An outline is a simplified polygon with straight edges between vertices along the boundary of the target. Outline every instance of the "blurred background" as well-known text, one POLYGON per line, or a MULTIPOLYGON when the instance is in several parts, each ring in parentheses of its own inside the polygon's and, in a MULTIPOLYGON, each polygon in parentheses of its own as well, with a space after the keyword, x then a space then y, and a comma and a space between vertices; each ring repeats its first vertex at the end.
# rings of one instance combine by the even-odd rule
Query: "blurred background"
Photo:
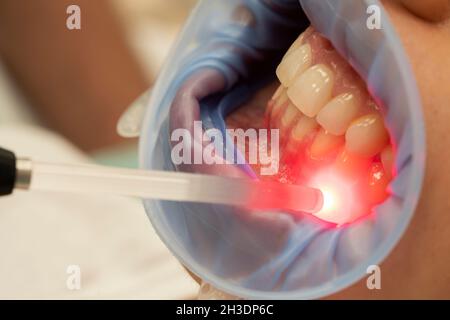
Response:
POLYGON ((5 0, 0 3, 0 37, 0 85, 1 106, 0 111, 0 124, 23 123, 40 125, 60 134, 100 162, 130 166, 136 166, 135 141, 124 141, 115 134, 115 125, 118 118, 128 105, 153 83, 170 48, 196 0, 101 0, 94 2, 87 0, 75 1, 39 0, 34 2, 5 0), (81 7, 82 29, 75 31, 67 30, 65 23, 68 16, 65 12, 70 3, 81 7))
MULTIPOLYGON (((196 0, 1 0, 0 5, 0 146, 12 149, 17 153, 41 160, 72 162, 95 162, 114 166, 137 167, 137 139, 125 140, 116 135, 116 122, 127 106, 152 85, 168 53, 196 0), (81 10, 81 30, 68 30, 66 26, 67 6, 77 4, 81 10)), ((24 194, 19 192, 0 201, 0 298, 194 298, 198 287, 160 241, 152 228, 138 199, 106 198, 78 195, 24 194), (69 284, 72 265, 79 266, 81 273, 81 288, 72 289, 69 284)))

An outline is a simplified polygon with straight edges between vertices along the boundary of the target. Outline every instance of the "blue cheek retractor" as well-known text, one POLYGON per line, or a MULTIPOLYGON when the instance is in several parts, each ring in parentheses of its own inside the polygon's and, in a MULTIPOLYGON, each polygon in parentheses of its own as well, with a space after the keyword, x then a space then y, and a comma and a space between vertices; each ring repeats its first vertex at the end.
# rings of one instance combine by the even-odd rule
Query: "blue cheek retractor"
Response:
MULTIPOLYGON (((404 233, 414 212, 420 193, 425 163, 424 125, 417 87, 405 53, 389 20, 379 1, 295 0, 206 0, 197 6, 167 61, 155 86, 146 113, 140 143, 141 168, 161 170, 180 170, 172 164, 169 132, 174 128, 189 126, 191 120, 202 120, 205 128, 212 127, 225 131, 224 118, 230 111, 239 106, 272 77, 274 68, 289 45, 309 23, 331 40, 335 47, 367 82, 372 93, 385 107, 385 121, 396 144, 396 163, 397 175, 391 185, 392 195, 382 204, 376 207, 370 218, 340 228, 330 228, 309 219, 295 219, 290 215, 277 212, 248 213, 227 207, 148 200, 145 205, 148 216, 163 241, 181 262, 205 281, 225 292, 244 298, 269 299, 297 299, 318 298, 337 292, 364 277, 369 266, 381 263, 404 233), (369 29, 366 24, 368 16, 366 8, 374 4, 380 9, 381 29, 369 29)), ((255 177, 248 165, 243 165, 236 170, 251 177, 255 177)))

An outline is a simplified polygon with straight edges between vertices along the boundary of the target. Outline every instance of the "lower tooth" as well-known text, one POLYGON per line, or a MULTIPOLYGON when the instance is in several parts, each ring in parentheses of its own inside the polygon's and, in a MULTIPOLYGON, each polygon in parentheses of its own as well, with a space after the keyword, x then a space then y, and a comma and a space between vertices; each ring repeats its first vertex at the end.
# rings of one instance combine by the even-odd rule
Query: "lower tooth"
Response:
POLYGON ((389 138, 387 130, 385 129, 382 117, 376 113, 372 113, 359 118, 354 121, 347 130, 346 135, 346 147, 349 151, 362 156, 371 157, 379 153, 387 145, 389 138))
POLYGON ((281 125, 280 127, 284 129, 290 127, 294 121, 295 119, 299 114, 299 112, 297 108, 291 103, 289 103, 281 119, 281 125))
POLYGON ((271 99, 272 100, 269 100, 267 104, 265 113, 266 117, 270 117, 271 114, 273 110, 275 101, 271 99))
POLYGON ((286 90, 282 90, 282 91, 275 101, 274 106, 274 111, 279 110, 280 110, 283 105, 288 101, 287 91, 286 90))
POLYGON ((338 173, 351 180, 359 180, 362 175, 366 172, 369 167, 371 162, 371 158, 364 157, 350 153, 344 147, 337 157, 336 161, 334 166, 338 173))
POLYGON ((288 101, 288 98, 285 87, 284 89, 282 86, 280 92, 276 92, 272 101, 272 106, 267 114, 270 120, 271 119, 276 118, 280 113, 283 108, 288 101))
POLYGON ((301 142, 304 138, 315 130, 318 126, 318 124, 314 118, 311 118, 306 116, 302 116, 293 128, 291 132, 292 139, 296 142, 301 142))
POLYGON ((390 146, 385 147, 381 153, 381 159, 384 169, 385 172, 388 178, 391 178, 393 173, 393 164, 394 158, 393 153, 392 146, 388 145, 390 146))
POLYGON ((286 90, 284 87, 285 86, 280 85, 275 92, 272 97, 272 100, 277 100, 280 96, 282 93, 282 92, 286 90))
POLYGON ((388 197, 387 188, 390 180, 387 176, 381 163, 373 163, 369 169, 368 174, 368 180, 365 180, 366 186, 360 189, 366 194, 363 195, 367 200, 369 204, 374 205, 379 204, 385 200, 388 197))
POLYGON ((316 136, 310 148, 310 155, 313 159, 320 160, 328 157, 333 154, 335 154, 340 147, 344 144, 344 136, 337 136, 329 133, 323 129, 321 129, 316 136))

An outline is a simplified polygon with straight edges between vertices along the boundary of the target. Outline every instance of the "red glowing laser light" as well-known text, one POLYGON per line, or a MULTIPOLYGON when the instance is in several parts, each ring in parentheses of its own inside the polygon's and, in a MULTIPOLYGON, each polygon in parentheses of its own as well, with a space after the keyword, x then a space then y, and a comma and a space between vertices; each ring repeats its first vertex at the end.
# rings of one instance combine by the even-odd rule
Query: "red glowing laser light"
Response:
POLYGON ((321 189, 323 196, 323 205, 322 209, 318 212, 325 213, 330 213, 334 212, 339 209, 340 200, 338 195, 337 192, 330 187, 325 186, 321 189))
POLYGON ((323 197, 323 208, 313 215, 322 220, 340 225, 351 222, 359 218, 360 213, 358 199, 355 196, 354 185, 348 181, 342 176, 331 170, 324 170, 315 175, 309 184, 309 185, 322 191, 323 197))

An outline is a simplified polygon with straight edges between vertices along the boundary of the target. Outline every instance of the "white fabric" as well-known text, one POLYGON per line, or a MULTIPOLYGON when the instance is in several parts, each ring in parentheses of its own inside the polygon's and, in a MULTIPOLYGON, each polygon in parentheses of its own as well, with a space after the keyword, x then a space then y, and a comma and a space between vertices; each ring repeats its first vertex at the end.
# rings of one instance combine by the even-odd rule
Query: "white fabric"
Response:
MULTIPOLYGON (((0 198, 0 298, 58 298, 62 299, 77 298, 89 299, 93 298, 106 299, 112 298, 139 299, 163 299, 194 298, 199 288, 160 241, 147 218, 141 203, 137 200, 117 197, 100 197, 85 195, 16 192, 12 197, 0 198), (70 265, 78 265, 81 269, 81 290, 69 290, 66 283, 70 274, 65 273, 70 265)), ((19 155, 31 156, 36 159, 69 162, 87 161, 87 158, 63 139, 50 132, 28 125, 16 125, 12 126, 0 125, 0 145, 15 151, 19 155)))
MULTIPOLYGON (((54 298, 65 299, 76 298, 89 299, 93 298, 106 299, 164 299, 195 298, 198 291, 198 286, 159 240, 146 216, 140 201, 132 199, 116 197, 105 198, 81 195, 30 193, 15 193, 12 197, 0 198, 0 299, 31 298, 47 299, 54 298), (69 265, 78 265, 81 269, 81 289, 71 291, 65 285, 69 275, 66 271, 69 265)), ((19 155, 31 156, 38 159, 71 162, 89 161, 87 157, 59 136, 39 128, 37 119, 6 75, 0 60, 0 146, 14 150, 19 155)), ((167 6, 180 7, 162 0, 145 0, 130 4, 117 1, 119 12, 128 18, 128 35, 138 57, 144 57, 145 71, 151 74, 159 68, 159 63, 170 44, 183 20, 187 10, 185 5, 175 20, 157 19, 158 14, 171 12, 167 6), (148 23, 158 24, 158 33, 152 38, 142 36, 153 32, 148 23), (160 45, 149 47, 155 41, 160 45)))

